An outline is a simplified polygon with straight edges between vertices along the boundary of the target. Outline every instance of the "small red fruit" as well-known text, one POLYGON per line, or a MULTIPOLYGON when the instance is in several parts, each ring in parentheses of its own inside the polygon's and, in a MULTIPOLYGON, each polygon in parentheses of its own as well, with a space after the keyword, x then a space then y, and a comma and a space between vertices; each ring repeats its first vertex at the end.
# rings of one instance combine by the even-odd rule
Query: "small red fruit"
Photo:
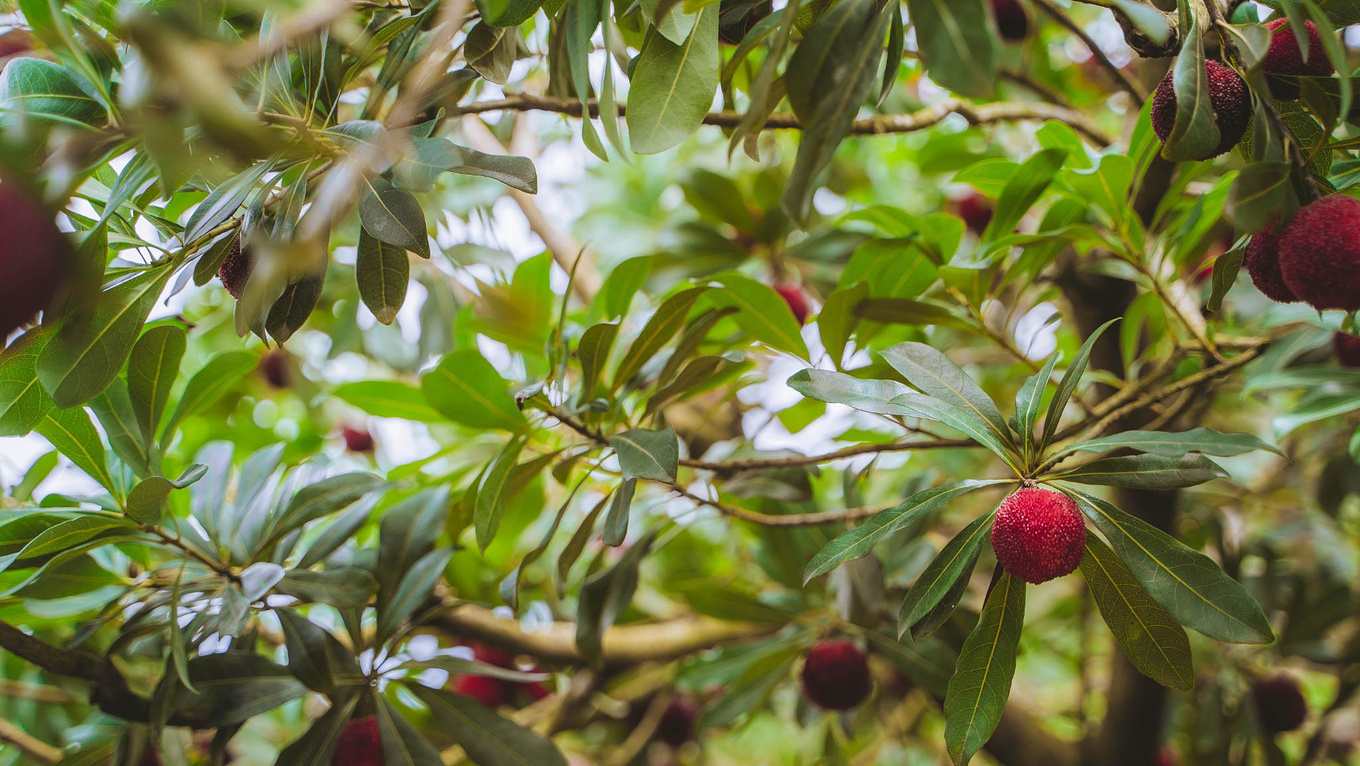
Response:
POLYGON ((1304 21, 1308 40, 1308 59, 1305 63, 1296 35, 1284 17, 1267 22, 1266 26, 1272 33, 1268 49, 1261 62, 1262 71, 1271 74, 1326 77, 1336 72, 1325 51, 1318 28, 1312 21, 1304 21))
POLYGON ((157 753, 154 749, 148 749, 144 754, 140 761, 140 766, 161 766, 162 762, 157 753))
POLYGON ((218 276, 224 287, 233 298, 239 300, 252 271, 254 263, 253 252, 242 247, 241 240, 238 234, 234 239, 227 255, 219 268, 218 276))
POLYGON ((1029 35, 1030 19, 1023 5, 1017 0, 990 0, 1000 36, 1005 40, 1015 42, 1023 41, 1029 35))
MULTIPOLYGON (((1215 121, 1220 132, 1220 142, 1217 147, 1197 160, 1203 160, 1218 156, 1228 151, 1239 142, 1244 134, 1251 117, 1251 103, 1245 83, 1231 68, 1219 62, 1210 60, 1205 62, 1210 103, 1214 113, 1215 121)), ((1154 94, 1150 117, 1152 126, 1159 139, 1165 143, 1175 123, 1177 104, 1173 81, 1174 67, 1160 82, 1154 94)))
POLYGON ((1074 501, 1060 492, 1036 487, 1023 487, 1004 499, 997 510, 992 533, 992 543, 998 561, 1005 570, 1029 583, 1041 583, 1069 574, 1077 568, 1083 555, 1086 536, 1084 521, 1074 501))
POLYGON ((0 182, 0 231, 5 232, 6 244, 0 251, 0 347, 6 337, 52 305, 62 284, 66 281, 72 257, 70 243, 56 225, 53 214, 15 183, 0 182))
POLYGON ((1308 715, 1307 704, 1297 682, 1292 676, 1281 674, 1257 682, 1253 685, 1252 694, 1259 722, 1263 729, 1271 733, 1280 733, 1294 730, 1302 726, 1308 715))
POLYGON ((266 382, 273 388, 278 389, 288 388, 291 384, 292 375, 288 353, 280 349, 275 349, 266 354, 261 360, 259 369, 266 382))
POLYGON ((783 298, 800 325, 804 324, 809 313, 809 305, 805 294, 799 286, 788 283, 776 284, 773 289, 783 298))
POLYGON ((493 677, 481 675, 465 675, 459 677, 455 682, 453 689, 455 693, 466 695, 475 699, 488 708, 495 709, 505 703, 505 695, 504 682, 493 677))
POLYGON ((659 739, 663 742, 673 747, 678 747, 695 738, 695 727, 698 711, 694 703, 683 697, 677 697, 671 702, 663 713, 658 724, 656 732, 659 739))
POLYGON ((384 762, 378 723, 374 715, 350 720, 342 731, 332 761, 332 766, 383 766, 384 762))
POLYGON ((807 698, 819 707, 831 710, 848 710, 862 703, 869 695, 871 688, 871 679, 866 656, 850 640, 827 640, 814 645, 807 653, 801 675, 803 689, 807 698))
POLYGON ((1360 200, 1343 194, 1334 194, 1311 203, 1297 213, 1280 238, 1279 261, 1283 281, 1295 296, 1320 310, 1331 309, 1360 310, 1360 200))
POLYGON ((955 213, 965 221, 967 229, 975 234, 980 235, 987 227, 993 215, 994 209, 992 202, 984 196, 976 192, 971 192, 966 196, 961 198, 955 202, 955 213))
POLYGON ((348 451, 359 453, 368 453, 374 450, 374 438, 366 428, 346 426, 342 431, 342 436, 348 451))
POLYGON ((474 658, 480 662, 505 668, 513 668, 515 655, 511 652, 500 647, 475 642, 472 646, 474 658))
POLYGON ((1279 221, 1277 216, 1265 228, 1253 235, 1245 250, 1244 264, 1255 286, 1265 295, 1272 300, 1283 303, 1297 302, 1299 300, 1284 282, 1280 268, 1279 252, 1281 231, 1276 228, 1279 221))
POLYGON ((1335 355, 1339 363, 1345 367, 1360 368, 1360 337, 1347 333, 1339 332, 1334 335, 1333 340, 1335 355))

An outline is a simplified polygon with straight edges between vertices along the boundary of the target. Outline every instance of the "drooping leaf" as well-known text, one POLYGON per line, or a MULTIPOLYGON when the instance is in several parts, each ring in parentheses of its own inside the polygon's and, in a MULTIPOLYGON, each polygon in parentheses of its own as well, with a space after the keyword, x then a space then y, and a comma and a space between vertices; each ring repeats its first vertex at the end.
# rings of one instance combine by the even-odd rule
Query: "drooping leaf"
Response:
POLYGON ((989 22, 993 15, 985 0, 909 0, 908 7, 926 69, 932 80, 944 87, 964 96, 985 97, 992 95, 996 81, 1001 51, 994 24, 989 22))
POLYGON ((1004 571, 987 599, 977 626, 964 642, 958 658, 954 674, 949 683, 944 705, 946 749, 957 766, 966 766, 974 755, 990 738, 1000 720, 1008 698, 1015 669, 1016 653, 1023 623, 1026 584, 1004 571))
POLYGON ((966 580, 971 574, 990 531, 994 514, 989 513, 971 522, 944 546, 912 585, 899 610, 898 630, 901 635, 912 629, 951 595, 955 596, 954 604, 945 603, 944 608, 952 612, 963 592, 954 588, 961 579, 966 580))
POLYGON ((148 330, 134 345, 128 364, 128 392, 145 440, 154 439, 172 387, 178 374, 180 361, 186 349, 187 339, 185 331, 176 325, 161 325, 148 330))
POLYGON ((676 145, 694 133, 704 120, 718 87, 719 63, 717 30, 719 10, 716 6, 707 6, 698 12, 693 29, 683 43, 676 44, 659 33, 651 33, 644 42, 632 76, 626 118, 633 151, 642 154, 659 153, 676 145))
POLYGON ((404 248, 381 241, 364 230, 360 232, 355 268, 356 278, 361 298, 377 320, 384 324, 392 324, 405 299, 410 277, 410 266, 408 257, 404 248))
POLYGON ((511 766, 566 766, 567 761, 552 741, 497 714, 469 696, 456 694, 419 685, 409 685, 410 689, 421 699, 452 739, 460 745, 475 762, 511 766))
POLYGON ((421 377, 421 388, 429 404, 451 420, 476 428, 495 428, 514 430, 524 423, 524 419, 509 393, 506 382, 489 362, 476 349, 465 349, 448 354, 437 367, 421 377))
POLYGON ((630 430, 609 437, 609 443, 616 450, 623 475, 629 479, 647 479, 664 482, 674 482, 676 478, 679 448, 678 439, 672 427, 657 431, 638 429, 630 430))
POLYGON ((43 331, 25 333, 0 354, 0 436, 21 436, 31 431, 54 405, 51 399, 38 381, 36 366, 39 356, 50 337, 50 333, 43 331))
POLYGON ((380 241, 415 252, 423 257, 428 258, 430 254, 424 214, 418 201, 412 193, 380 179, 369 183, 360 197, 358 208, 363 229, 380 241))
POLYGON ((1142 489, 1174 489, 1195 486, 1228 475, 1221 468, 1200 454, 1190 453, 1174 458, 1151 454, 1133 455, 1098 459, 1053 478, 1085 484, 1128 487, 1142 489))

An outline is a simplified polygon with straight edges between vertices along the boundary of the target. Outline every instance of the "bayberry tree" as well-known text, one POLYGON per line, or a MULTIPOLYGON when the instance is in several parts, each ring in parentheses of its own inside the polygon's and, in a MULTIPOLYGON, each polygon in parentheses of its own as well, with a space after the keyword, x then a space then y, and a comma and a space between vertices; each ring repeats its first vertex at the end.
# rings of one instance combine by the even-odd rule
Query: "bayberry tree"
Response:
POLYGON ((1360 544, 1360 131, 1345 29, 1360 18, 1351 0, 200 0, 9 0, 0 52, 0 764, 556 764, 995 763, 1011 766, 1351 763, 1360 715, 1360 544))

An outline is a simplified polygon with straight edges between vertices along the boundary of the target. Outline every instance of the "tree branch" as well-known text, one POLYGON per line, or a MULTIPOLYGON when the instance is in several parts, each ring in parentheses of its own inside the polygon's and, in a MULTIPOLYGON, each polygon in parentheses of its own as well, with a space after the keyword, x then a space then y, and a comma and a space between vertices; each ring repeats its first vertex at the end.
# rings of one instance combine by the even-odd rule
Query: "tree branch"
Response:
POLYGON ((1114 63, 1089 34, 1059 7, 1050 0, 1034 0, 1037 5, 1056 22, 1082 41, 1100 65, 1111 73, 1118 85, 1135 99, 1140 104, 1147 99, 1148 94, 1145 88, 1125 70, 1114 63))
MULTIPOLYGON (((999 102, 976 105, 960 99, 950 98, 938 104, 926 107, 910 114, 877 116, 854 121, 850 131, 851 135, 882 135, 918 131, 934 126, 952 114, 959 114, 974 126, 1013 121, 1035 121, 1054 120, 1066 123, 1083 134, 1102 149, 1113 142, 1094 121, 1078 111, 1054 104, 1042 103, 999 102)), ((546 111, 581 118, 584 105, 578 100, 519 94, 496 100, 475 102, 455 108, 450 116, 500 111, 546 111)), ((735 111, 710 112, 704 119, 704 124, 726 127, 737 127, 745 115, 735 111)), ((793 114, 775 113, 765 122, 765 129, 804 129, 801 121, 793 114)), ((599 117, 599 104, 591 99, 586 104, 592 117, 599 117)), ((619 114, 625 115, 625 105, 618 104, 619 114)))
POLYGON ((28 734, 8 720, 0 719, 0 742, 11 744, 24 755, 38 762, 52 764, 59 762, 64 754, 61 749, 48 744, 28 734))

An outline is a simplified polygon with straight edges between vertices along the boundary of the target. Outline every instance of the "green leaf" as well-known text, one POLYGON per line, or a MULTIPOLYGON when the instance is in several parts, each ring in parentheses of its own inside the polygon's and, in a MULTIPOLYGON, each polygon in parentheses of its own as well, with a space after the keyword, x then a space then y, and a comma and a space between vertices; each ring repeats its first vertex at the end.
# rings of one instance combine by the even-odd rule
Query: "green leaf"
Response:
POLYGON ((325 559, 353 536, 366 522, 378 500, 377 495, 373 494, 366 497, 327 523, 321 533, 311 544, 296 565, 298 570, 303 570, 325 559))
POLYGON ((0 353, 0 436, 21 436, 32 430, 54 406, 50 397, 39 383, 36 370, 37 360, 51 336, 49 332, 39 330, 26 333, 0 353))
POLYGON ((324 693, 330 693, 335 688, 327 643, 328 636, 325 630, 305 617, 290 609, 279 608, 274 611, 280 622, 288 655, 288 667, 291 673, 310 689, 324 693))
POLYGON ((129 492, 125 505, 125 513, 136 522, 147 524, 159 524, 162 518, 165 500, 175 487, 169 480, 159 476, 154 476, 141 481, 129 492))
POLYGON ((1187 691, 1193 688, 1195 680, 1190 646, 1184 628, 1153 601, 1109 548, 1093 536, 1088 536, 1080 568, 1099 611, 1128 659, 1140 672, 1167 687, 1187 691))
POLYGON ((578 605, 575 640, 580 653, 591 665, 601 665, 603 652, 603 636, 630 604, 637 586, 639 565, 654 541, 657 533, 653 530, 646 533, 631 546, 613 567, 597 572, 588 578, 581 588, 578 605))
POLYGON ((52 409, 34 429, 56 447, 58 451, 106 489, 113 490, 115 483, 108 472, 103 444, 88 414, 78 406, 67 409, 52 409))
POLYGON ((516 406, 505 381, 477 349, 465 349, 446 355, 437 367, 421 377, 421 388, 428 403, 449 419, 476 428, 494 428, 513 430, 524 424, 524 417, 516 406))
POLYGON ((60 522, 45 529, 31 540, 21 551, 17 557, 18 560, 30 559, 57 553, 62 553, 113 530, 126 531, 134 529, 133 525, 123 519, 111 516, 95 515, 86 515, 60 522))
POLYGON ((1214 261, 1211 280, 1211 293, 1206 303, 1206 310, 1213 312, 1221 311, 1223 299, 1234 284, 1245 259, 1246 247, 1235 248, 1221 255, 1214 261))
POLYGON ((495 26, 478 22, 469 32, 464 45, 464 57, 469 67, 488 81, 504 86, 509 80, 511 68, 516 60, 519 47, 518 42, 518 30, 495 26))
POLYGON ((1263 221, 1269 221, 1285 207, 1290 191, 1290 164, 1280 161, 1260 161, 1251 163, 1241 170, 1233 181, 1227 201, 1226 212, 1229 220, 1239 229, 1253 230, 1259 227, 1263 221))
POLYGON ((279 592, 306 601, 322 603, 338 608, 364 607, 378 590, 378 583, 367 570, 357 567, 340 567, 319 572, 295 569, 287 573, 274 588, 279 592))
POLYGON ((1136 579, 1153 599, 1181 624, 1213 638, 1236 643, 1270 643, 1274 633, 1260 607, 1241 585, 1226 574, 1209 558, 1189 548, 1164 532, 1122 511, 1108 502, 1068 487, 1059 487, 1076 500, 1083 513, 1095 524, 1136 579))
POLYGON ((1040 370, 1025 381, 1016 395, 1015 423, 1022 443, 1021 448, 1027 460, 1036 454, 1034 436, 1034 427, 1037 422, 1046 389, 1050 382, 1059 354, 1055 353, 1050 356, 1048 360, 1040 370))
POLYGON ((606 278, 592 307, 600 309, 602 318, 608 319, 619 318, 625 315, 636 293, 643 287, 652 268, 653 259, 649 256, 641 256, 628 259, 616 265, 606 278))
POLYGON ((805 369, 797 372, 786 381, 789 386, 806 397, 829 403, 843 404, 865 412, 913 417, 918 416, 917 411, 905 405, 893 404, 892 400, 901 395, 912 393, 906 386, 893 380, 860 379, 847 374, 815 369, 805 369))
POLYGON ((453 163, 447 169, 456 174, 478 176, 495 180, 513 189, 529 194, 536 194, 538 189, 538 181, 534 164, 529 158, 520 156, 487 154, 465 147, 454 145, 453 163))
POLYGON ((384 603, 391 598, 402 577, 415 562, 431 550, 444 524, 449 508, 449 487, 438 486, 421 492, 386 510, 381 517, 379 540, 378 565, 373 572, 379 583, 378 603, 380 613, 385 609, 384 603))
POLYGON ((994 24, 983 21, 993 17, 986 0, 908 0, 909 16, 913 23, 920 52, 930 78, 941 86, 964 96, 990 97, 993 93, 1001 57, 1001 50, 994 24))
POLYGON ((497 714, 470 697, 411 684, 410 689, 426 705, 447 734, 466 751, 469 757, 477 763, 510 766, 566 766, 567 761, 552 741, 497 714))
POLYGON ((187 339, 184 329, 175 325, 161 325, 146 331, 133 347, 128 365, 128 392, 145 440, 150 441, 154 438, 169 397, 171 388, 179 372, 179 365, 186 349, 187 339))
POLYGON ((257 357, 252 353, 244 351, 227 351, 216 356, 190 378, 172 415, 166 423, 165 434, 167 439, 174 434, 176 428, 186 418, 203 411, 225 393, 233 388, 257 366, 257 357))
POLYGON ((126 384, 121 378, 117 378, 88 405, 104 431, 115 454, 139 476, 152 470, 151 447, 137 420, 126 384))
POLYGON ((863 634, 879 653, 891 660, 910 680, 928 691, 933 695, 944 696, 955 667, 955 655, 943 641, 933 638, 917 641, 903 642, 874 630, 867 630, 863 634))
POLYGON ((333 396, 371 415, 387 418, 396 418, 427 423, 435 423, 444 421, 444 415, 428 403, 422 390, 405 382, 393 380, 372 380, 341 384, 332 390, 333 396))
POLYGON ((443 761, 438 750, 384 698, 380 698, 375 713, 377 719, 382 748, 384 766, 443 766, 443 761))
POLYGON ((631 379, 681 328, 690 309, 699 296, 709 289, 706 285, 682 291, 668 298, 648 320, 618 365, 611 388, 611 392, 631 379))
POLYGON ((93 310, 86 315, 69 318, 40 354, 37 363, 37 376, 58 406, 69 407, 85 403, 94 398, 117 376, 131 352, 143 325, 173 270, 166 268, 157 268, 137 276, 101 294, 93 310))
POLYGON ((381 478, 371 473, 353 472, 329 477, 307 486, 297 492, 283 511, 272 519, 265 541, 266 545, 313 520, 332 514, 348 506, 383 483, 381 478))
POLYGON ((380 605, 376 630, 381 641, 390 637, 401 622, 427 600, 436 583, 441 579, 452 554, 452 549, 440 548, 429 552, 415 562, 401 579, 395 592, 380 605))
POLYGON ((946 749, 957 766, 966 766, 973 756, 990 738, 1000 720, 1008 698, 1015 669, 1016 654, 1023 623, 1025 603, 1025 584, 1004 571, 988 597, 977 625, 963 643, 944 703, 946 749))
POLYGON ((629 478, 624 480, 614 494, 605 522, 602 537, 602 541, 605 545, 617 547, 623 543, 626 538, 629 522, 629 514, 636 487, 636 479, 629 478))
POLYGON ((788 305, 771 287, 734 272, 729 272, 715 276, 713 280, 723 286, 709 294, 714 303, 723 306, 736 306, 739 310, 733 317, 743 331, 753 339, 764 343, 775 349, 794 354, 805 360, 809 358, 806 345, 802 337, 799 324, 788 305))
POLYGON ((1017 472, 1022 470, 1015 456, 1012 444, 997 437, 992 426, 979 419, 974 413, 963 410, 942 400, 912 391, 896 396, 891 403, 912 410, 917 416, 945 424, 963 433, 977 443, 990 451, 1017 472))
POLYGON ((631 78, 626 119, 633 151, 640 154, 654 154, 673 147, 693 134, 703 122, 717 90, 719 78, 718 7, 708 6, 698 12, 693 30, 682 44, 676 44, 657 32, 650 33, 643 45, 631 78))
POLYGON ((1180 0, 1180 22, 1182 46, 1173 68, 1173 82, 1177 105, 1174 125, 1162 148, 1162 157, 1172 161, 1196 161, 1204 158, 1216 151, 1221 139, 1209 95, 1201 25, 1193 5, 1184 0, 1180 0))
POLYGON ((983 241, 991 242, 1013 233, 1023 217, 1048 187, 1064 163, 1068 155, 1065 149, 1052 148, 1036 152, 1019 167, 1006 185, 997 201, 993 216, 982 236, 983 241))
POLYGON ((399 246, 386 243, 361 230, 358 245, 355 268, 358 289, 362 299, 378 321, 384 324, 392 324, 405 299, 410 277, 410 265, 406 250, 399 246))
POLYGON ((595 388, 606 362, 619 328, 619 324, 601 323, 591 327, 584 332, 578 344, 577 354, 581 365, 581 401, 588 401, 593 398, 595 388))
POLYGON ((869 555, 875 545, 888 535, 921 516, 971 491, 1005 482, 998 480, 966 480, 918 492, 899 504, 876 514, 859 526, 840 535, 825 545, 809 562, 804 573, 804 584, 847 561, 869 555))
POLYGON ((621 470, 626 479, 639 478, 671 483, 676 481, 679 448, 678 439, 672 426, 659 431, 640 429, 629 430, 609 437, 609 443, 617 452, 621 470))
POLYGON ((108 121, 104 107, 86 92, 67 69, 58 64, 43 59, 25 56, 11 59, 0 76, 0 103, 4 110, 21 115, 30 115, 65 124, 99 126, 108 121))
POLYGON ((364 230, 380 241, 415 252, 422 257, 429 258, 430 254, 424 214, 417 199, 411 192, 396 187, 381 178, 369 183, 360 198, 358 206, 360 221, 364 230))
POLYGON ((1188 453, 1201 453, 1219 456, 1234 456, 1258 450, 1282 454, 1278 449, 1252 435, 1236 433, 1225 433, 1201 427, 1181 432, 1129 431, 1069 445, 1055 454, 1064 455, 1081 451, 1100 452, 1122 449, 1130 449, 1166 457, 1178 457, 1188 453))
POLYGON ((1055 476, 1055 480, 1071 481, 1083 484, 1128 487, 1140 489, 1174 489, 1195 486, 1228 475, 1221 468, 1201 455, 1193 453, 1175 458, 1146 454, 1105 458, 1093 461, 1068 472, 1055 476))
MULTIPOLYGON (((273 167, 272 162, 259 162, 213 189, 195 209, 187 221, 183 238, 184 243, 193 242, 206 235, 220 224, 224 223, 245 201, 249 195, 256 187, 263 175, 273 167)), ((227 235, 228 245, 234 235, 227 235)))
POLYGON ((846 346, 859 318, 854 313, 856 306, 868 297, 870 289, 868 282, 860 280, 851 287, 838 289, 828 296, 817 316, 817 325, 820 338, 837 369, 841 369, 846 346))
POLYGON ((882 353, 883 358, 911 384, 927 394, 979 420, 997 441, 1006 446, 1013 446, 1013 441, 1007 424, 993 400, 960 368, 939 351, 923 343, 909 342, 891 347, 882 353))
POLYGON ((939 606, 943 606, 945 619, 954 610, 964 589, 955 589, 956 583, 967 580, 975 566, 992 525, 995 513, 988 513, 971 522, 952 539, 935 557, 921 574, 908 592, 899 610, 898 630, 901 635, 912 629, 939 606), (948 603, 947 596, 953 596, 953 603, 948 603))
POLYGON ((509 497, 514 470, 521 452, 528 439, 517 434, 509 440, 486 472, 477 490, 474 512, 474 523, 476 538, 480 549, 485 551, 496 535, 509 497))
POLYGON ((543 4, 542 0, 476 0, 476 6, 481 16, 486 22, 495 26, 506 27, 516 27, 531 18, 543 4))
POLYGON ((1098 327, 1085 341, 1062 378, 1046 413, 1043 434, 1038 451, 1042 453, 1051 444, 1066 406, 1074 393, 1086 368, 1094 345, 1107 328, 1118 319, 1113 319, 1098 327))
POLYGON ((314 721, 305 733, 280 753, 274 766, 328 766, 336 757, 341 735, 351 718, 359 699, 359 693, 349 693, 334 702, 328 710, 314 721))

